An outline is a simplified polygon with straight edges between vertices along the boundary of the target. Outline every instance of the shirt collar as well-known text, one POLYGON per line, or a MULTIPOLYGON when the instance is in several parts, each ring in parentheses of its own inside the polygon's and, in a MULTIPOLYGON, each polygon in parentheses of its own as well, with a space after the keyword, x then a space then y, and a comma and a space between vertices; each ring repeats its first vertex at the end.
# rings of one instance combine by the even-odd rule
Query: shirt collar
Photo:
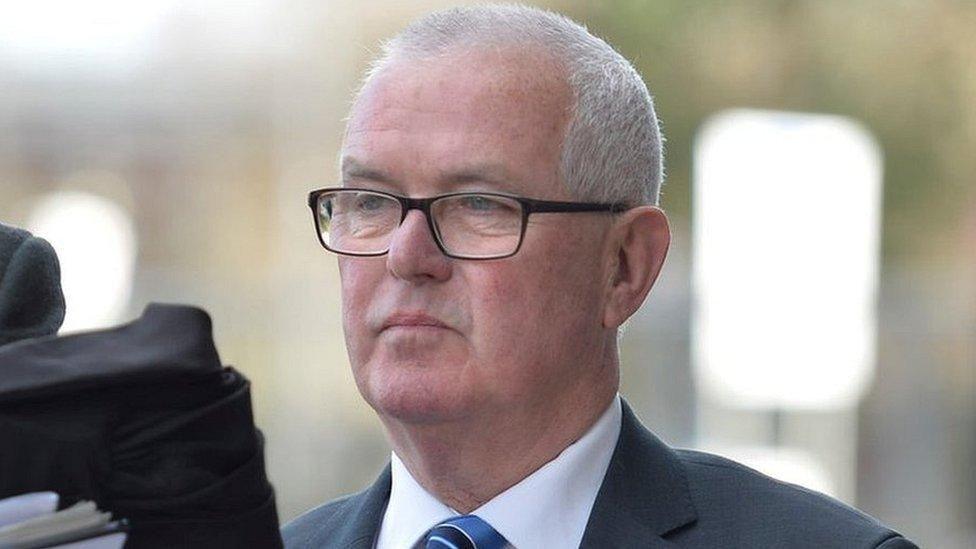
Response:
MULTIPOLYGON (((585 434, 550 461, 527 477, 472 512, 489 523, 518 549, 530 549, 541 547, 579 547, 590 513, 608 467, 619 436, 622 416, 620 398, 618 394, 608 408, 585 434)), ((391 459, 392 484, 389 502, 382 523, 376 548, 386 549, 410 547, 435 524, 458 514, 424 489, 411 475, 397 455, 393 453, 391 459)))

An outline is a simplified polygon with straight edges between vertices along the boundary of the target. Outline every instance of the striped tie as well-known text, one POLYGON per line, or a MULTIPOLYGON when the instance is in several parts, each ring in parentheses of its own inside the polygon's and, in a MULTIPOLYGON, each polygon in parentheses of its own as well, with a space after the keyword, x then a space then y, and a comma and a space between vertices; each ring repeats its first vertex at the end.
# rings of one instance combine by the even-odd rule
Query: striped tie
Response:
POLYGON ((512 547, 507 540, 486 522, 475 515, 465 515, 452 518, 440 523, 430 530, 426 537, 426 549, 504 549, 512 547))

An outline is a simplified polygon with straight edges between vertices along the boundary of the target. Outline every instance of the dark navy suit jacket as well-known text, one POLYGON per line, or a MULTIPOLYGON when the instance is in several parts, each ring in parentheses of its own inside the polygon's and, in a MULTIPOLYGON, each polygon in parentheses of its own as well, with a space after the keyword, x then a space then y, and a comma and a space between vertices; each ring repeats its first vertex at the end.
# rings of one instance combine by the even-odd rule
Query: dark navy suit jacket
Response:
MULTIPOLYGON (((581 547, 587 549, 636 548, 684 548, 759 549, 770 548, 917 549, 916 545, 868 515, 821 494, 769 478, 738 463, 706 453, 670 448, 646 430, 625 403, 620 437, 587 525, 581 547)), ((286 548, 372 549, 392 486, 389 466, 371 487, 360 493, 315 508, 286 525, 282 531, 286 548)))

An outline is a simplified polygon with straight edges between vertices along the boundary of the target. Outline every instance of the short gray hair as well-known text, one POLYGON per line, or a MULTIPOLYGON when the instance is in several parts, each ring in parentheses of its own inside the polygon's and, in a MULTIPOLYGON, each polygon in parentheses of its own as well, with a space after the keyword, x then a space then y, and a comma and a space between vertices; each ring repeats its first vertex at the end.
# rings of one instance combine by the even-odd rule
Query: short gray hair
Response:
POLYGON ((651 95, 633 65, 601 39, 589 33, 585 27, 560 14, 533 7, 506 4, 453 8, 429 14, 415 21, 383 44, 381 53, 371 66, 364 80, 364 86, 376 74, 397 60, 434 57, 465 47, 509 45, 534 45, 551 55, 565 68, 575 102, 562 145, 560 174, 566 186, 577 199, 635 204, 657 204, 663 177, 662 139, 651 95))

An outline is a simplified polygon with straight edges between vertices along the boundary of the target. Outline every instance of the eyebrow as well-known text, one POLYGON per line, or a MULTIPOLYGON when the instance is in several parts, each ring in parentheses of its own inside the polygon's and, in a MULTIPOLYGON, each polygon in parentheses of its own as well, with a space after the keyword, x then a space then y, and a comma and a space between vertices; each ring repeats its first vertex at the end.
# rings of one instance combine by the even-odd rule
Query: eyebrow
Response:
MULTIPOLYGON (((489 162, 482 162, 444 171, 435 178, 435 182, 446 185, 459 185, 471 183, 488 183, 511 192, 518 192, 515 184, 518 180, 510 175, 507 169, 500 164, 489 162)), ((373 181, 381 183, 396 184, 398 180, 387 172, 383 170, 369 165, 352 156, 344 156, 341 160, 341 170, 343 182, 352 179, 373 181)))
POLYGON ((441 179, 446 183, 458 185, 458 184, 475 183, 489 183, 509 190, 514 191, 514 184, 518 181, 503 166, 493 163, 478 163, 473 165, 463 166, 456 170, 445 173, 441 179))
POLYGON ((343 156, 341 160, 341 165, 340 169, 343 182, 349 179, 359 179, 375 181, 385 183, 394 183, 396 179, 384 171, 370 166, 351 156, 343 156))

